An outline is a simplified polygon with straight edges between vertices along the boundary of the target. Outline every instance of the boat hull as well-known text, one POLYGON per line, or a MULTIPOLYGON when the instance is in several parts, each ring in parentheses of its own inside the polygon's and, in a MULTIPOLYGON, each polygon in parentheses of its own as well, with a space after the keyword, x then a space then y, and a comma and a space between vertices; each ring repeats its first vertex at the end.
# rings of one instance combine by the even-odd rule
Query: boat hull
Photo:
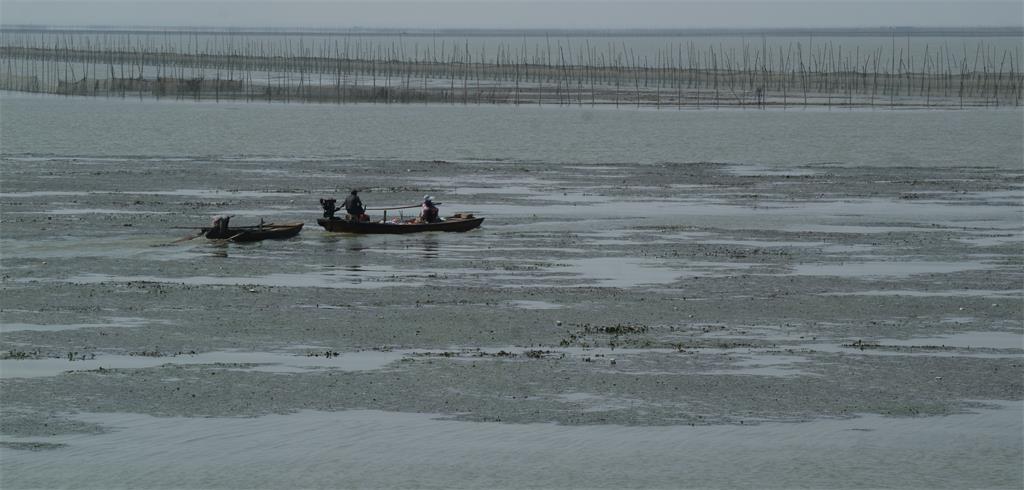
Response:
POLYGON ((464 232, 479 227, 485 218, 448 218, 444 221, 433 223, 393 223, 371 222, 358 222, 335 218, 331 219, 322 218, 318 220, 318 224, 328 231, 333 232, 364 234, 401 234, 436 231, 453 232, 464 232))
POLYGON ((205 228, 202 229, 205 237, 209 239, 228 239, 235 242, 250 242, 259 241, 267 239, 283 239, 290 238, 298 234, 301 230, 304 224, 300 222, 295 223, 275 224, 267 224, 260 226, 234 227, 229 227, 226 232, 217 229, 205 228))

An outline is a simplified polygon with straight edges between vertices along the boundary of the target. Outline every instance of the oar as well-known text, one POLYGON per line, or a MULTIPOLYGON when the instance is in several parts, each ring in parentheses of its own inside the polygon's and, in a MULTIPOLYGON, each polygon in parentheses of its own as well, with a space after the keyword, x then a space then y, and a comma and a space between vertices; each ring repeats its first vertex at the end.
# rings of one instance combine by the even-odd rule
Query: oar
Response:
POLYGON ((181 243, 187 241, 189 241, 204 235, 204 231, 200 230, 198 234, 193 235, 189 235, 171 242, 170 243, 170 244, 174 244, 181 243))
POLYGON ((227 245, 227 244, 232 242, 235 238, 240 236, 245 233, 239 233, 228 238, 216 239, 211 239, 209 243, 215 246, 227 245))

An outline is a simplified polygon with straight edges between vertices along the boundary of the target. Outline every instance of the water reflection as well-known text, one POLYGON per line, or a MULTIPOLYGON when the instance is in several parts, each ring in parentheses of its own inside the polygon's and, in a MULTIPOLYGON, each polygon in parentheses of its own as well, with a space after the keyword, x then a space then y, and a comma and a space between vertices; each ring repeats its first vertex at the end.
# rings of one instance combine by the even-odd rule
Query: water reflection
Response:
POLYGON ((346 250, 353 252, 363 252, 369 248, 363 241, 364 237, 357 235, 349 235, 345 245, 346 250))
POLYGON ((436 237, 429 233, 424 235, 423 239, 421 243, 422 248, 421 257, 428 259, 438 258, 439 254, 439 243, 436 237))
POLYGON ((324 251, 330 253, 343 251, 360 252, 369 248, 364 244, 362 236, 345 233, 336 233, 326 232, 322 234, 322 247, 324 251))
POLYGON ((210 250, 209 255, 213 257, 228 258, 229 242, 228 240, 212 240, 207 243, 207 245, 210 250))

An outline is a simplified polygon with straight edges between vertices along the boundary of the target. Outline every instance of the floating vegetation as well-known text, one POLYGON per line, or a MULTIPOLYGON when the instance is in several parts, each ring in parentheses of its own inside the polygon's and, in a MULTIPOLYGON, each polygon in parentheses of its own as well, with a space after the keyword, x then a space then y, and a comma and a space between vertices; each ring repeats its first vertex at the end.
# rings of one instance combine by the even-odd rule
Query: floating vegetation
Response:
MULTIPOLYGON (((852 348, 862 350, 869 350, 874 349, 879 350, 902 351, 949 352, 963 350, 979 350, 979 349, 968 346, 927 345, 888 345, 873 341, 866 341, 859 339, 856 341, 840 345, 845 348, 852 348)), ((996 350, 998 349, 982 348, 980 350, 996 350)))
POLYGON ((37 359, 42 358, 41 354, 37 349, 32 351, 9 351, 0 353, 0 360, 14 360, 37 359))
POLYGON ((585 348, 601 346, 602 339, 607 347, 614 348, 626 345, 633 347, 649 347, 653 345, 650 340, 636 337, 649 331, 649 326, 637 324, 595 325, 586 324, 574 324, 575 330, 569 332, 568 336, 560 340, 560 347, 576 346, 585 348), (610 336, 609 338, 603 339, 594 338, 593 335, 610 336), (621 336, 633 337, 622 340, 621 336))
POLYGON ((530 359, 539 359, 550 357, 565 358, 565 353, 549 350, 533 349, 529 349, 519 353, 508 351, 503 349, 496 352, 492 352, 479 349, 463 349, 458 351, 422 352, 416 352, 409 354, 413 357, 423 357, 462 358, 490 358, 509 359, 518 358, 521 356, 530 359))
POLYGON ((91 360, 95 359, 95 354, 93 353, 88 354, 76 352, 68 352, 67 357, 68 361, 78 361, 91 360))
POLYGON ((523 353, 524 356, 528 358, 539 359, 544 357, 548 355, 554 354, 554 352, 547 350, 538 350, 534 349, 532 350, 528 350, 523 353))
POLYGON ((584 333, 599 333, 615 335, 638 334, 647 332, 649 328, 645 325, 618 324, 611 326, 592 326, 589 324, 584 324, 582 327, 584 333))
POLYGON ((40 442, 30 441, 25 442, 19 441, 0 441, 0 447, 16 450, 39 451, 58 449, 67 447, 67 444, 61 443, 40 442))

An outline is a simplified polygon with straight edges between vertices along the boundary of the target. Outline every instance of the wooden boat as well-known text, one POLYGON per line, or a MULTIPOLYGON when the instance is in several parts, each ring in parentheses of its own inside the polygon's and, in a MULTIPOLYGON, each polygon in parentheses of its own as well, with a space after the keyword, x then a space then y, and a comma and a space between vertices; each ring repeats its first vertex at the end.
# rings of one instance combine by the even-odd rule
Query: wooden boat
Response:
POLYGON ((218 227, 202 228, 201 232, 207 239, 227 239, 236 242, 249 242, 258 241, 266 239, 283 239, 292 237, 298 234, 305 224, 301 222, 291 222, 279 224, 269 223, 252 226, 230 227, 223 229, 218 227))
POLYGON ((318 219, 318 223, 328 231, 361 234, 400 234, 435 231, 456 232, 463 232, 479 227, 485 218, 459 214, 433 223, 419 223, 412 221, 389 222, 381 221, 353 221, 337 218, 324 218, 318 219))

